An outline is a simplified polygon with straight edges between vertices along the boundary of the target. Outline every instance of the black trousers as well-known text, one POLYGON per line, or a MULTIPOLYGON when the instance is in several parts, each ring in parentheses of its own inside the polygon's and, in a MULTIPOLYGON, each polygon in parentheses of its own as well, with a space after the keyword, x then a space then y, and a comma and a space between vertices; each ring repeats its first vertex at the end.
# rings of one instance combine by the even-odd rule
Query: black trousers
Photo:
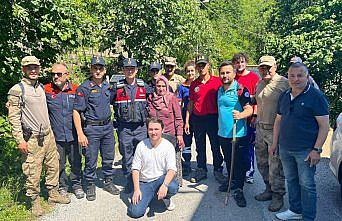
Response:
POLYGON ((70 179, 72 183, 72 188, 74 189, 81 188, 81 166, 82 168, 81 159, 81 153, 77 141, 70 142, 66 142, 56 141, 57 147, 58 152, 60 156, 59 167, 59 187, 62 188, 68 189, 68 178, 66 174, 65 169, 66 159, 68 158, 69 163, 71 167, 70 178, 70 179))
MULTIPOLYGON (((248 169, 249 153, 249 149, 248 140, 246 136, 244 137, 238 138, 236 139, 235 150, 233 174, 233 177, 234 187, 243 189, 245 176, 246 172, 248 169)), ((229 176, 231 171, 230 170, 231 163, 232 143, 232 138, 227 138, 219 137, 219 140, 222 151, 224 155, 224 160, 226 164, 228 175, 229 176)))
POLYGON ((207 164, 206 166, 207 161, 206 150, 206 135, 207 133, 210 141, 213 157, 213 161, 214 171, 223 171, 223 157, 220 150, 219 142, 217 132, 218 134, 218 115, 214 114, 199 116, 192 114, 193 121, 193 128, 196 146, 197 158, 197 167, 207 170, 207 164))

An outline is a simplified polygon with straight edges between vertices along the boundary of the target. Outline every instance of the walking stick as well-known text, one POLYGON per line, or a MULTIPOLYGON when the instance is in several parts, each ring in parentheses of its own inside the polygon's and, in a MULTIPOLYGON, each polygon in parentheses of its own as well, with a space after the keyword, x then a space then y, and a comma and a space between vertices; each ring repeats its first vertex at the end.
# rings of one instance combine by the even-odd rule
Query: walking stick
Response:
POLYGON ((229 177, 228 188, 226 193, 225 202, 224 201, 226 207, 227 206, 228 200, 230 195, 232 179, 233 177, 234 164, 235 154, 236 136, 236 120, 234 120, 233 129, 232 147, 231 154, 231 161, 229 173, 229 177))

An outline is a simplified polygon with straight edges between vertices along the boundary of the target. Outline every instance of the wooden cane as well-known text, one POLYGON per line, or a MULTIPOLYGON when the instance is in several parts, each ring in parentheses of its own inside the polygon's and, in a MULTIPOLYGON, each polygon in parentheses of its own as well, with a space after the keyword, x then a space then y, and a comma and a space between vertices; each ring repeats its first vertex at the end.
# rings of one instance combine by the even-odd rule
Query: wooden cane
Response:
POLYGON ((229 175, 228 189, 227 190, 225 200, 225 205, 226 207, 229 199, 231 189, 231 185, 233 176, 234 165, 235 153, 236 135, 236 120, 234 120, 233 129, 232 145, 231 156, 231 161, 229 175))

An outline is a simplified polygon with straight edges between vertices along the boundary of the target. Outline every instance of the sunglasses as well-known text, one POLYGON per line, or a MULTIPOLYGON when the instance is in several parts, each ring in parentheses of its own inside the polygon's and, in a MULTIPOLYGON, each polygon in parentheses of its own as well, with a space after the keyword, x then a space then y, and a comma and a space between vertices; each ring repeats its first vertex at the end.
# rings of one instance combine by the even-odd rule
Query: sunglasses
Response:
POLYGON ((65 74, 67 73, 57 72, 51 72, 52 73, 50 73, 52 77, 53 75, 53 77, 57 75, 58 77, 62 77, 64 73, 65 74))

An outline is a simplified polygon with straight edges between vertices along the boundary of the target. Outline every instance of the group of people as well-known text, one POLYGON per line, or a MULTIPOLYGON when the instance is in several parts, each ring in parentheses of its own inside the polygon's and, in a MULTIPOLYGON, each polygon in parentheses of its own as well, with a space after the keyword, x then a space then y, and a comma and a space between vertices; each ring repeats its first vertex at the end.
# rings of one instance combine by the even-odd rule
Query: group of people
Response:
POLYGON ((212 73, 208 57, 200 55, 184 65, 185 78, 175 73, 177 59, 167 56, 164 61, 164 75, 160 62, 152 62, 149 67, 148 82, 137 78, 138 66, 135 58, 126 58, 123 62, 123 72, 126 77, 112 85, 105 80, 106 66, 103 57, 94 56, 90 63, 90 77, 79 86, 70 83, 67 66, 59 62, 51 67, 51 83, 42 86, 38 81, 40 70, 40 61, 34 56, 26 56, 21 60, 23 79, 8 91, 9 118, 18 147, 25 157, 22 167, 26 178, 26 194, 32 201, 32 213, 39 217, 42 213, 39 196, 40 192, 39 184, 43 163, 46 168, 46 186, 49 191, 49 202, 70 203, 68 195, 68 178, 65 171, 66 158, 71 166, 70 177, 72 190, 78 200, 85 197, 90 201, 96 200, 97 161, 100 150, 105 190, 114 195, 121 193, 113 182, 114 173, 113 166, 115 151, 114 127, 117 131, 120 153, 122 157, 122 169, 127 181, 124 192, 132 195, 128 213, 132 217, 142 217, 154 196, 164 202, 168 211, 176 208, 171 199, 182 184, 182 177, 189 176, 189 181, 196 184, 207 177, 206 134, 209 138, 213 159, 214 177, 220 185, 219 191, 226 192, 230 188, 238 207, 246 207, 247 203, 243 193, 244 182, 253 183, 254 159, 255 154, 258 168, 266 185, 265 191, 255 196, 257 201, 271 201, 268 209, 274 213, 283 207, 283 197, 286 192, 285 177, 287 181, 290 208, 286 212, 277 213, 276 217, 281 220, 299 219, 314 220, 316 213, 315 165, 319 162, 320 154, 329 129, 329 117, 328 104, 324 96, 310 79, 307 67, 298 57, 291 59, 288 71, 288 78, 278 75, 276 60, 271 56, 262 56, 258 63, 259 75, 247 70, 248 58, 245 53, 236 53, 232 59, 223 61, 218 67, 219 77, 212 73), (193 137, 196 145, 196 169, 191 168, 191 149, 193 137), (82 174, 82 152, 85 157, 85 166, 82 174), (223 172, 225 161, 228 177, 223 172), (114 123, 112 115, 110 104, 114 110, 114 123))

